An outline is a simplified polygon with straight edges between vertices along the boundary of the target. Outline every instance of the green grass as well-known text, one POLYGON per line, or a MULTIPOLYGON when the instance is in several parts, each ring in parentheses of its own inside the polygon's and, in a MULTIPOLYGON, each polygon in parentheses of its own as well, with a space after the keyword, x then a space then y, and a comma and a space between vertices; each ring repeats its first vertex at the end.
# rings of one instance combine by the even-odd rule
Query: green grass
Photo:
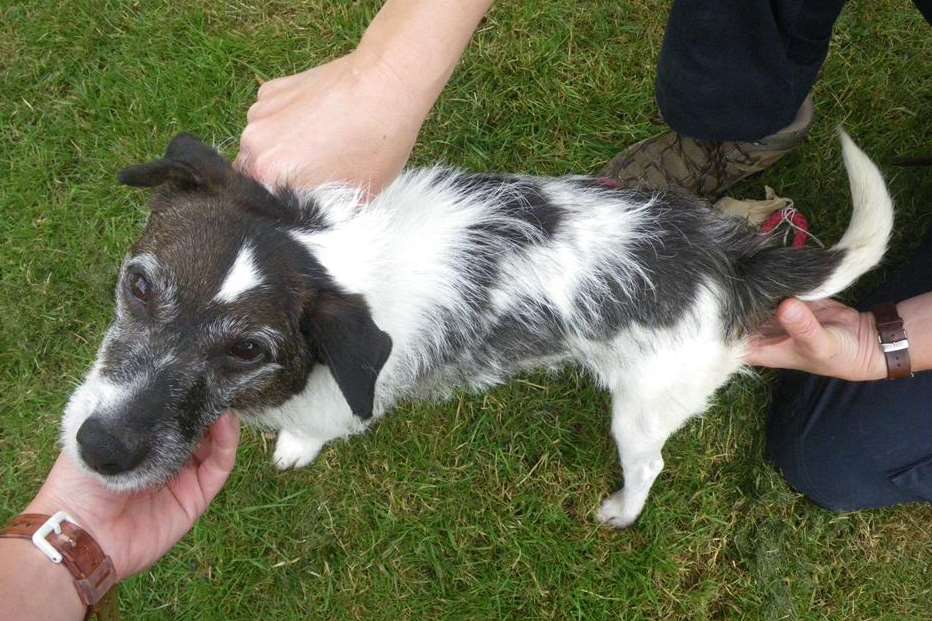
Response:
MULTIPOLYGON (((726 387, 708 415, 671 439, 665 452, 668 461, 640 523, 625 533, 596 527, 591 513, 620 480, 615 451, 608 437, 607 400, 589 381, 569 372, 557 378, 530 377, 483 396, 402 407, 369 435, 334 444, 311 469, 279 475, 270 465, 270 441, 251 431, 245 434, 237 470, 210 512, 164 561, 123 588, 121 606, 129 619, 501 619, 928 619, 932 603, 932 508, 917 506, 840 516, 824 512, 794 493, 762 459, 763 425, 769 396, 767 380, 741 379, 726 387)), ((233 148, 258 80, 287 74, 350 50, 380 3, 374 1, 298 0, 223 2, 0 0, 0 504, 3 521, 24 506, 52 463, 59 415, 70 391, 88 366, 111 313, 111 292, 119 259, 144 222, 143 197, 115 185, 115 170, 160 153, 171 135, 184 129, 233 148)), ((645 0, 529 0, 501 2, 486 21, 422 135, 414 161, 546 174, 595 171, 622 146, 659 131, 651 89, 668 3, 645 0)), ((771 172, 742 186, 744 195, 761 196, 764 182, 796 200, 822 238, 837 239, 848 218, 847 189, 832 128, 842 122, 880 163, 932 146, 932 32, 905 0, 850 1, 837 27, 831 55, 815 94, 818 116, 810 143, 771 172)), ((903 258, 929 223, 932 183, 928 171, 885 168, 901 213, 889 266, 903 258)), ((862 288, 883 277, 883 270, 863 280, 862 288)))

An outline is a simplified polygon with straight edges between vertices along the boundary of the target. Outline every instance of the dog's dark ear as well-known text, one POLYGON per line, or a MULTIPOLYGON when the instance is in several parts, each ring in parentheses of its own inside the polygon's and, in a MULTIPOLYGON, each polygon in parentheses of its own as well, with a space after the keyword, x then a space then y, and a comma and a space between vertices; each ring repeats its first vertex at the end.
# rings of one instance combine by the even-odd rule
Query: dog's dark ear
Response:
POLYGON ((163 158, 147 163, 128 167, 117 174, 120 183, 135 187, 155 187, 169 182, 183 189, 206 189, 219 186, 227 182, 233 172, 232 166, 225 158, 192 135, 183 133, 175 137, 170 143, 163 158))
POLYGON ((305 315, 305 331, 311 347, 315 348, 321 359, 328 367, 354 415, 364 420, 372 416, 376 380, 392 349, 392 339, 374 323, 367 304, 361 296, 327 292, 321 294, 313 303, 313 308, 307 309, 305 315))

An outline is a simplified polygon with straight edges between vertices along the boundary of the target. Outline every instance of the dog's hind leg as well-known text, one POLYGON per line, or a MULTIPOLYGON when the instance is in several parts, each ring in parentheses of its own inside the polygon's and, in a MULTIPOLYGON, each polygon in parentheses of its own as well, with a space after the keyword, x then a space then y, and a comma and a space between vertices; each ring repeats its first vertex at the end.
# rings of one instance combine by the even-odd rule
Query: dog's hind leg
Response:
POLYGON ((604 501, 598 513, 599 522, 617 528, 624 528, 632 524, 642 511, 652 485, 664 466, 661 450, 669 436, 696 412, 692 409, 678 408, 675 415, 672 408, 653 400, 645 402, 636 395, 623 395, 616 393, 613 397, 613 413, 611 431, 617 446, 624 479, 624 486, 604 501))
POLYGON ((667 439, 689 419, 704 412, 712 395, 740 365, 738 358, 724 346, 717 350, 707 351, 704 364, 698 362, 699 356, 685 356, 677 365, 670 353, 684 355, 685 351, 656 354, 623 380, 616 383, 612 396, 613 413, 611 431, 617 445, 624 478, 624 487, 604 500, 598 515, 599 521, 616 528, 624 528, 632 524, 642 511, 653 483, 664 467, 661 451, 667 439), (692 368, 676 368, 684 363, 692 368))

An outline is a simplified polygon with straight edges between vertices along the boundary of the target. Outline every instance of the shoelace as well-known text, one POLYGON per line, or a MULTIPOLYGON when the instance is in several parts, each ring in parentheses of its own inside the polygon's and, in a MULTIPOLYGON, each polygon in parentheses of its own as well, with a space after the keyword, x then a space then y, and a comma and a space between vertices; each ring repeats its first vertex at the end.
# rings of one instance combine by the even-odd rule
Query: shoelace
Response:
POLYGON ((808 220, 795 207, 791 205, 773 213, 760 227, 761 234, 773 234, 780 225, 787 224, 787 229, 784 233, 783 244, 787 245, 790 232, 794 231, 792 247, 797 248, 803 248, 810 237, 819 247, 824 248, 824 244, 814 235, 810 232, 808 220))

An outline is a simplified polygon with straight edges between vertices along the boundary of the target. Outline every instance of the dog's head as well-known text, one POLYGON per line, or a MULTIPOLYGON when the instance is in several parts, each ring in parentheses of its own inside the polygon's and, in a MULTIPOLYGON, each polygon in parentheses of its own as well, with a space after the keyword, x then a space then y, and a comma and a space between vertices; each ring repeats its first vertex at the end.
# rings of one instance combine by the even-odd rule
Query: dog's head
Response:
POLYGON ((279 404, 302 391, 315 364, 327 365, 354 414, 364 419, 372 415, 375 381, 391 350, 391 340, 374 323, 364 298, 340 290, 309 251, 290 233, 308 229, 301 210, 237 171, 221 155, 187 134, 172 140, 163 159, 124 169, 118 179, 129 186, 157 188, 145 230, 124 260, 117 285, 115 319, 106 334, 93 367, 68 404, 63 423, 63 442, 73 458, 101 476, 112 488, 128 490, 156 484, 173 476, 187 460, 208 426, 228 408, 254 413, 279 404))

